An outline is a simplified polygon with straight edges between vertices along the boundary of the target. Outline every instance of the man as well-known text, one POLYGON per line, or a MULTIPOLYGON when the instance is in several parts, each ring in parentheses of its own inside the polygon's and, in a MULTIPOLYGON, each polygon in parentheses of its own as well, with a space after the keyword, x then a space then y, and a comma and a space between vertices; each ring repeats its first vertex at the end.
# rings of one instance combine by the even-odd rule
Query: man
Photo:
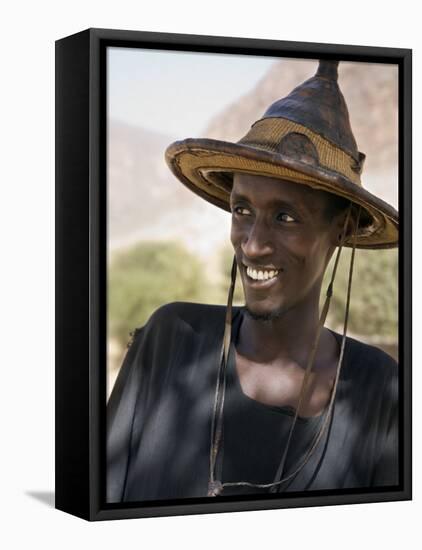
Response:
POLYGON ((321 61, 316 75, 271 106, 245 137, 236 144, 206 139, 189 139, 172 144, 165 154, 172 172, 189 188, 209 202, 232 212, 231 241, 235 252, 227 307, 175 302, 159 308, 134 336, 108 404, 107 496, 109 502, 136 501, 273 492, 365 488, 398 485, 397 363, 380 350, 346 337, 355 248, 389 248, 398 245, 398 212, 360 186, 360 176, 365 156, 358 151, 350 126, 346 104, 337 83, 337 62, 321 61), (342 247, 353 248, 342 336, 324 327, 342 247), (324 273, 335 251, 334 267, 321 314, 318 307, 324 273), (244 288, 245 308, 231 307, 237 268, 244 288))

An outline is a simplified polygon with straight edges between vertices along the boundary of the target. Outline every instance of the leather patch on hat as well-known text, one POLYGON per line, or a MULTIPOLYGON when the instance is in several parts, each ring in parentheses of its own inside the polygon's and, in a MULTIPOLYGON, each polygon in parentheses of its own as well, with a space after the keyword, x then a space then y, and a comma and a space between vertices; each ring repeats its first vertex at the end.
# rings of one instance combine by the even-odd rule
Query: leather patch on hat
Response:
POLYGON ((292 132, 283 137, 283 138, 277 147, 277 152, 298 161, 308 164, 315 165, 319 165, 319 156, 316 147, 306 135, 296 132, 292 132))

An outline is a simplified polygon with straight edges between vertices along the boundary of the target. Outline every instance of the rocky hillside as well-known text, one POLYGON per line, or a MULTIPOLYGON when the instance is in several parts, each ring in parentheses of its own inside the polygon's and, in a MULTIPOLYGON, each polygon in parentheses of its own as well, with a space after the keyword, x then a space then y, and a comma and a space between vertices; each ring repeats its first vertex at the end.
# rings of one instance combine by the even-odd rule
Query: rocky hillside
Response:
POLYGON ((181 240, 187 248, 205 258, 214 253, 216 247, 228 238, 229 215, 219 209, 210 207, 207 203, 188 190, 173 176, 164 160, 164 150, 175 138, 162 135, 118 122, 111 121, 109 125, 108 170, 108 226, 109 246, 112 251, 129 245, 140 240, 181 240))

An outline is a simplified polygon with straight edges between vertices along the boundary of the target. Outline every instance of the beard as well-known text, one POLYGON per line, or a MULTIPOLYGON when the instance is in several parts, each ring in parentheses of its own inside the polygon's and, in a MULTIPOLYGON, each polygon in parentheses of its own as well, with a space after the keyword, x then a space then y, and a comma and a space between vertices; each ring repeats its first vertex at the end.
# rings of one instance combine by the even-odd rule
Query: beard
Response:
POLYGON ((257 313, 253 311, 245 304, 244 309, 245 311, 250 318, 256 321, 263 322, 267 322, 279 319, 285 315, 286 309, 282 308, 275 309, 271 311, 263 313, 257 313))

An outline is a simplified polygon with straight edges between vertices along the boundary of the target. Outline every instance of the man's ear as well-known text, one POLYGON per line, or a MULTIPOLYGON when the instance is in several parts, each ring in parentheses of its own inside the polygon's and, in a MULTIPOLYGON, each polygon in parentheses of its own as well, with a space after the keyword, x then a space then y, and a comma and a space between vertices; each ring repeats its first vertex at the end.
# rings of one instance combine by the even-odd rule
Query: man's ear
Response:
POLYGON ((354 225, 353 211, 352 207, 348 207, 348 208, 340 213, 336 217, 334 225, 334 235, 333 239, 337 247, 344 239, 346 239, 353 234, 354 230, 354 225))

